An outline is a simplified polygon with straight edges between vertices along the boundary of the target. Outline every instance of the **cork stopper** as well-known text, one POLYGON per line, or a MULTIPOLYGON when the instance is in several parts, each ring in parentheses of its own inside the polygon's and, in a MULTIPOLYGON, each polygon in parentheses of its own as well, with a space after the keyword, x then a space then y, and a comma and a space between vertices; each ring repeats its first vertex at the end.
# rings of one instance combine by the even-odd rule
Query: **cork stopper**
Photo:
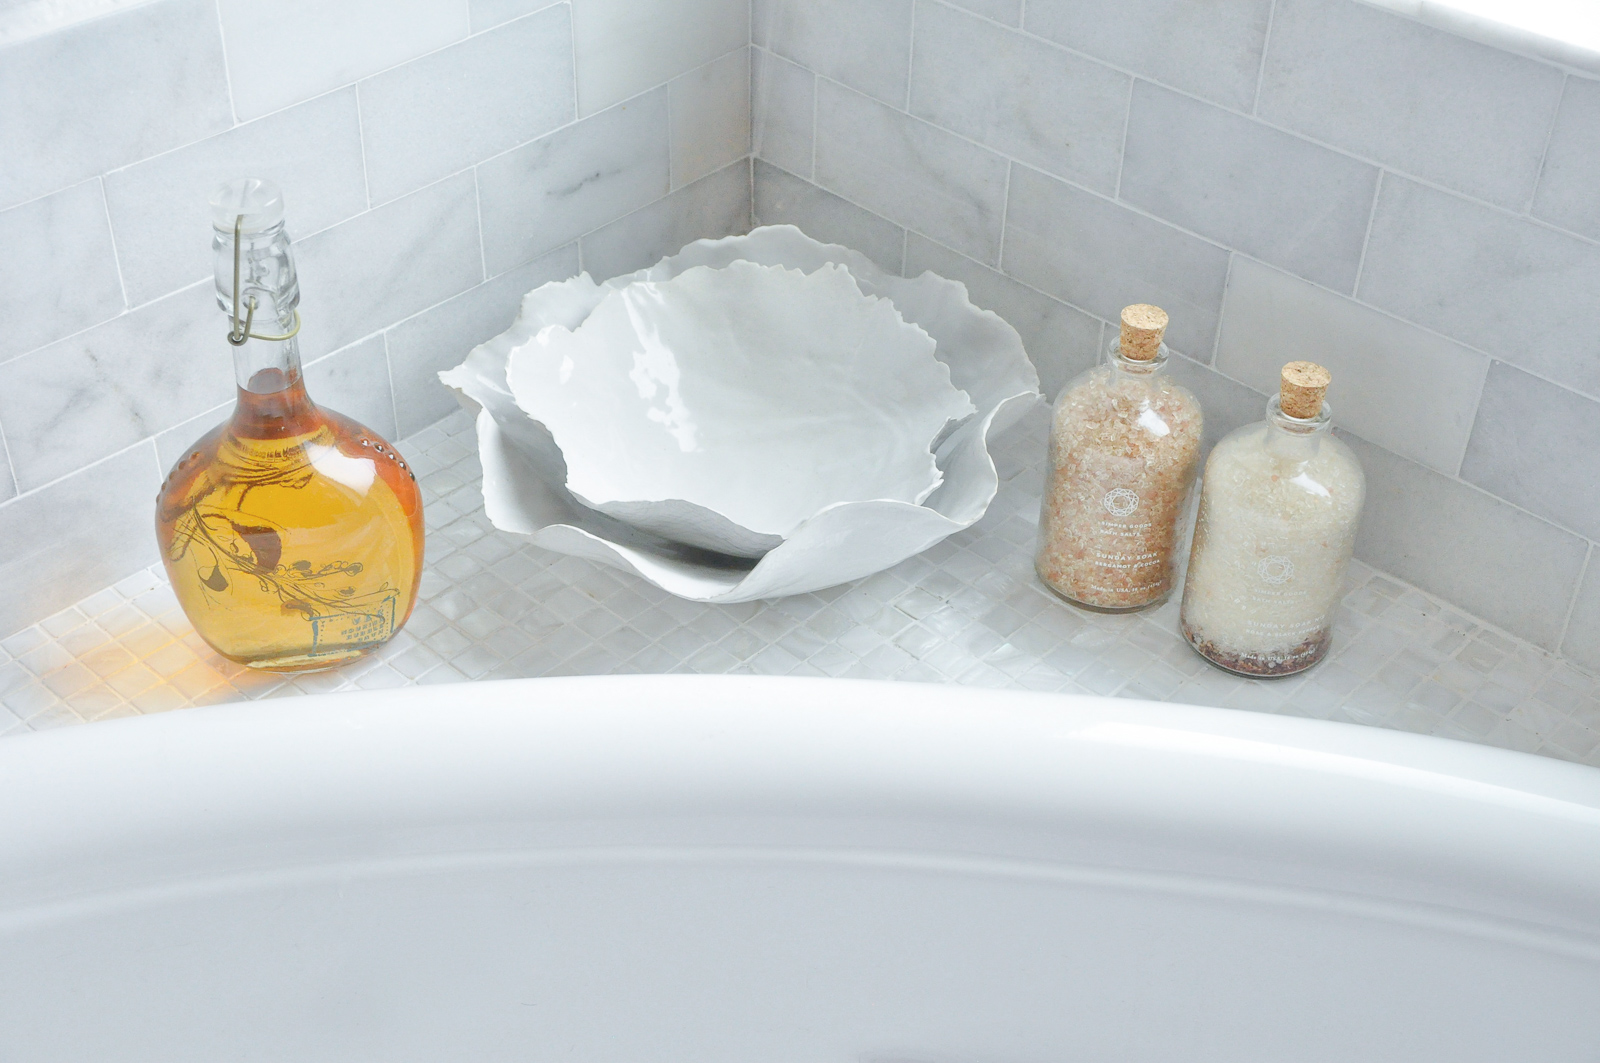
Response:
POLYGON ((1316 417, 1321 409, 1326 391, 1331 379, 1331 372, 1314 362, 1297 361, 1285 364, 1281 371, 1280 406, 1285 415, 1299 419, 1310 419, 1316 417))
POLYGON ((1156 359, 1164 332, 1169 320, 1167 313, 1158 307, 1147 304, 1134 304, 1124 308, 1121 313, 1121 326, 1119 349, 1121 356, 1128 359, 1142 361, 1156 359))

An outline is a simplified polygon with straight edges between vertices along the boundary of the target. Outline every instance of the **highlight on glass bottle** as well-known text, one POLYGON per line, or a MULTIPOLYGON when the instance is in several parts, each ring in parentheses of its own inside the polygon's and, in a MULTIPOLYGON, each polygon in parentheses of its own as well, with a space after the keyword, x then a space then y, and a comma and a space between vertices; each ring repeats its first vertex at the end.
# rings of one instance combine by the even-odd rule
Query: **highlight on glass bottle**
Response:
POLYGON ((1181 527, 1195 475, 1202 434, 1202 410, 1194 396, 1164 373, 1170 354, 1161 341, 1169 316, 1159 308, 1139 303, 1122 310, 1120 335, 1110 343, 1105 362, 1068 382, 1054 403, 1035 568, 1044 585, 1072 603, 1101 611, 1120 612, 1157 605, 1170 597, 1181 527))
POLYGON ((232 416, 193 444, 169 472, 157 498, 156 529, 163 560, 175 594, 199 635, 222 656, 252 668, 288 672, 326 669, 367 654, 393 637, 408 618, 415 601, 423 557, 422 502, 413 471, 388 441, 355 421, 315 404, 306 392, 298 354, 299 288, 280 192, 271 181, 247 177, 223 184, 211 197, 218 302, 228 318, 217 330, 232 347, 238 398, 232 416))
POLYGON ((1180 617, 1182 633, 1199 653, 1226 671, 1253 677, 1277 677, 1299 673, 1323 660, 1331 644, 1331 630, 1364 499, 1364 476, 1357 458, 1330 430, 1332 413, 1323 398, 1332 376, 1323 368, 1311 362, 1291 362, 1282 369, 1280 394, 1269 400, 1266 420, 1236 430, 1218 443, 1207 462, 1180 617))

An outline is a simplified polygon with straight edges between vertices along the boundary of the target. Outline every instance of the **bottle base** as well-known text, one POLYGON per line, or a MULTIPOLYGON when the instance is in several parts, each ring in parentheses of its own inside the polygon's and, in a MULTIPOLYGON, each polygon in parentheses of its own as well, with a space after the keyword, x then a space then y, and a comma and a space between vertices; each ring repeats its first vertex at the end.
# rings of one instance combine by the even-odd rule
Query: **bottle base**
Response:
POLYGON ((1281 679, 1301 674, 1313 668, 1325 658, 1331 640, 1329 632, 1324 632, 1306 642, 1298 652, 1261 664, 1250 664, 1251 659, 1260 660, 1258 655, 1244 654, 1224 650, 1212 643, 1200 641, 1186 623, 1180 622, 1180 630, 1185 640, 1196 653, 1212 666, 1235 676, 1253 679, 1281 679))
POLYGON ((363 647, 352 647, 346 650, 327 651, 305 654, 295 654, 272 658, 252 659, 228 658, 250 669, 258 671, 287 674, 304 674, 332 670, 368 655, 379 647, 375 645, 363 647))
POLYGON ((1120 606, 1109 606, 1085 602, 1075 598, 1058 589, 1036 571, 1041 585, 1055 597, 1074 607, 1097 613, 1114 615, 1138 612, 1158 607, 1169 600, 1172 592, 1170 588, 1156 597, 1142 603, 1120 606))

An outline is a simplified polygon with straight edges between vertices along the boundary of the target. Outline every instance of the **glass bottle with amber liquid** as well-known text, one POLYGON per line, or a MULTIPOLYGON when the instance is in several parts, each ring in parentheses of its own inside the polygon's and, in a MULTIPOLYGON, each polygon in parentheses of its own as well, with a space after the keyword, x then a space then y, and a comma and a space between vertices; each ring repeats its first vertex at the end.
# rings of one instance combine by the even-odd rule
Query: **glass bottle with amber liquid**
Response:
POLYGON ((279 191, 272 182, 248 177, 223 184, 211 198, 218 300, 228 319, 238 396, 232 416, 191 446, 170 472, 158 495, 156 523, 161 552, 174 592, 198 634, 222 656, 251 668, 285 672, 324 670, 369 653, 395 636, 415 603, 423 556, 422 502, 415 476, 391 444, 369 429, 312 401, 305 388, 297 348, 299 288, 279 191))

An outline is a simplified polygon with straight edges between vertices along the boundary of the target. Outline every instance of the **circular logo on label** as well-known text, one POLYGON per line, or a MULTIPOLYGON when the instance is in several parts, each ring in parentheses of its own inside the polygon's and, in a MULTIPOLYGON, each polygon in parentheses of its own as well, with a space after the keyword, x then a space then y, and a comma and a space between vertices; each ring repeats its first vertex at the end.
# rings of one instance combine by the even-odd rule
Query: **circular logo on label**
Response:
POLYGON ((1136 493, 1126 488, 1116 488, 1106 494, 1103 499, 1103 505, 1107 512, 1118 517, 1125 517, 1137 510, 1139 499, 1136 493))
POLYGON ((1288 582, 1294 576, 1294 567, 1292 562, 1289 558, 1274 554, 1263 559, 1257 565, 1257 573, 1263 581, 1272 585, 1281 585, 1288 582))

